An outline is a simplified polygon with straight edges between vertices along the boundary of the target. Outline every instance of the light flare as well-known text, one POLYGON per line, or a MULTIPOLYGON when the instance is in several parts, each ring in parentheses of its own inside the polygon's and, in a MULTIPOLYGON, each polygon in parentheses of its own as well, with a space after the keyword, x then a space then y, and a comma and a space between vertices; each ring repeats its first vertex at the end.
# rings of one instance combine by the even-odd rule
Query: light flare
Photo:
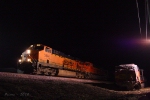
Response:
POLYGON ((20 59, 17 61, 21 62, 23 60, 20 59))
POLYGON ((27 50, 27 54, 30 54, 31 52, 31 50, 27 50))

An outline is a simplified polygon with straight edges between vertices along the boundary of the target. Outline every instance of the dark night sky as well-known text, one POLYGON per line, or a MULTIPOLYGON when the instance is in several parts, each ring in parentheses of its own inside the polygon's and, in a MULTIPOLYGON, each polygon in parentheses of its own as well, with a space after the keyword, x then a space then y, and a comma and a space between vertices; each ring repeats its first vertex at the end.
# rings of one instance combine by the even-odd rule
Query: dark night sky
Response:
MULTIPOLYGON (((141 39, 139 28, 138 15, 137 13, 136 0, 110 0, 85 1, 76 1, 69 0, 57 1, 53 2, 50 0, 37 0, 35 1, 27 0, 23 2, 23 0, 15 0, 11 1, 1 0, 0 3, 0 50, 1 52, 0 57, 1 67, 8 67, 15 66, 18 59, 23 51, 30 45, 35 43, 39 43, 47 45, 55 49, 63 52, 72 56, 77 57, 84 60, 92 62, 99 67, 110 68, 117 65, 127 63, 134 63, 138 65, 142 68, 148 68, 150 65, 150 46, 141 44, 133 43, 133 40, 141 39)), ((139 4, 141 23, 143 38, 145 38, 145 7, 144 0, 138 0, 139 4)))

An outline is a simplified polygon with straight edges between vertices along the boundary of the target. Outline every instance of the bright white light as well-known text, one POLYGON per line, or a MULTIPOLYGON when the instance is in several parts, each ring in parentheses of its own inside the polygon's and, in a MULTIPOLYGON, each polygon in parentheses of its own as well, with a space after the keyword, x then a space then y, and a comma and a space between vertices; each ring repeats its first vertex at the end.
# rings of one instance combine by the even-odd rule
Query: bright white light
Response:
POLYGON ((32 61, 30 60, 32 59, 27 59, 28 62, 32 61))
POLYGON ((146 39, 148 40, 142 40, 141 43, 144 44, 148 44, 149 46, 150 42, 150 39, 146 39))
POLYGON ((148 43, 150 43, 150 40, 148 39, 145 41, 148 43))
POLYGON ((31 50, 27 50, 27 54, 30 54, 31 52, 31 50))
POLYGON ((21 59, 19 59, 19 62, 21 62, 21 59))
POLYGON ((37 46, 42 46, 39 44, 37 44, 37 46))

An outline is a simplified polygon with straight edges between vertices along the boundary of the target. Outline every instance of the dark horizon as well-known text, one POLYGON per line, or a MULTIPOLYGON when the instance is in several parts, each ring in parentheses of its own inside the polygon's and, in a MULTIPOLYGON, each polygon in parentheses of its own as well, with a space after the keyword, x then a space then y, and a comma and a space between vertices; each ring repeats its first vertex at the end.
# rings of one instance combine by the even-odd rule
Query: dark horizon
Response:
MULTIPOLYGON (((81 59, 96 64, 98 68, 103 68, 110 69, 115 66, 122 64, 133 63, 137 64, 141 68, 148 69, 150 57, 150 46, 136 42, 145 39, 145 1, 138 1, 139 5, 139 10, 141 21, 142 34, 142 38, 141 37, 139 29, 139 24, 136 3, 136 1, 127 0, 125 1, 113 1, 109 0, 94 2, 61 1, 60 2, 56 1, 54 2, 46 0, 44 1, 35 1, 0 1, 1 6, 0 27, 0 36, 1 44, 0 42, 1 51, 0 58, 1 63, 1 67, 7 67, 16 66, 18 59, 23 51, 32 44, 36 44, 39 43, 43 44, 67 54, 81 59)), ((148 38, 150 37, 148 34, 148 38)))

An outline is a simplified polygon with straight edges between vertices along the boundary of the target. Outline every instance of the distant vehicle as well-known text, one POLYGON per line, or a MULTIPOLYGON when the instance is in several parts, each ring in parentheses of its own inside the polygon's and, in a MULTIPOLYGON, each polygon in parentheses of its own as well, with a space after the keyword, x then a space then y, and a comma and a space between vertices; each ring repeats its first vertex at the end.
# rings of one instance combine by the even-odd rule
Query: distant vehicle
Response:
POLYGON ((138 68, 138 66, 134 64, 121 64, 123 65, 116 66, 115 69, 115 81, 116 85, 123 87, 125 87, 129 90, 132 90, 137 89, 144 88, 145 84, 145 82, 143 74, 143 70, 138 68))
POLYGON ((107 76, 107 71, 94 67, 92 63, 88 62, 84 62, 75 58, 74 58, 69 55, 67 55, 61 52, 49 47, 45 45, 39 44, 36 44, 32 45, 26 50, 22 53, 21 57, 17 63, 17 72, 20 73, 25 73, 29 74, 30 73, 47 75, 60 76, 65 76, 81 78, 89 78, 93 79, 102 78, 107 78, 104 76, 107 76))

